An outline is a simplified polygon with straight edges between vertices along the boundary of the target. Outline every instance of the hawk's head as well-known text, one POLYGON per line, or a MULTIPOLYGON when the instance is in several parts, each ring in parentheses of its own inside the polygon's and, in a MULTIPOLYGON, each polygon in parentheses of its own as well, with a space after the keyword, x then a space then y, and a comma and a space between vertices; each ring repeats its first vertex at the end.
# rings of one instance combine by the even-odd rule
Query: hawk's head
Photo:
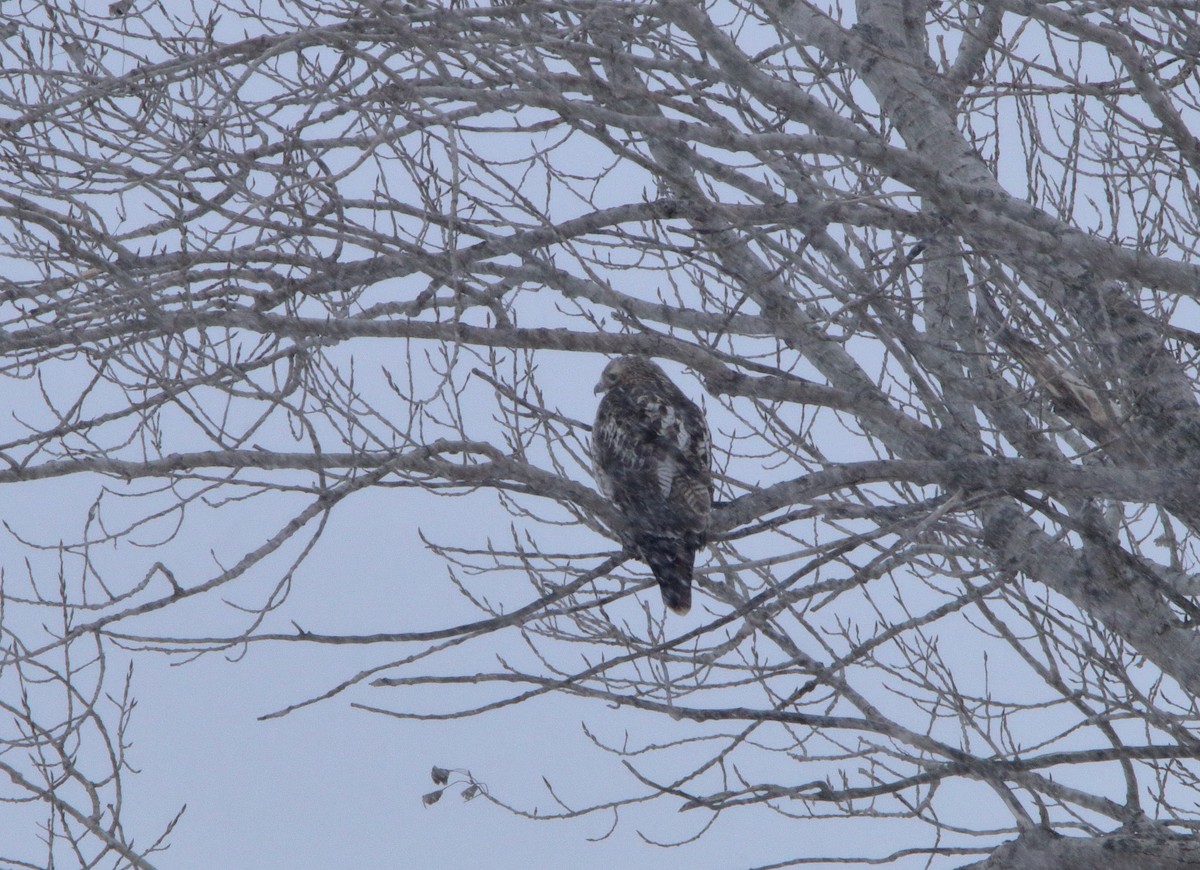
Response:
POLYGON ((623 356, 610 361, 602 372, 601 377, 594 390, 596 394, 604 393, 619 385, 643 383, 671 383, 666 375, 656 364, 642 356, 623 356))

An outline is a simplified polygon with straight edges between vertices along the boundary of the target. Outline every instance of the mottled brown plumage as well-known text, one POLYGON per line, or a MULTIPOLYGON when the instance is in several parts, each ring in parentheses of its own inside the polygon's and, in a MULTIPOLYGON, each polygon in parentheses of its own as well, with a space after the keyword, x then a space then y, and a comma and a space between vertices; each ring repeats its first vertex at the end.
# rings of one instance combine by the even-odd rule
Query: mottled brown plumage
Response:
POLYGON ((603 393, 592 432, 592 456, 595 476, 603 494, 611 500, 629 523, 632 541, 658 581, 665 605, 679 614, 687 613, 691 604, 691 582, 696 551, 704 545, 712 499, 710 435, 702 413, 670 380, 657 365, 642 357, 626 356, 608 363, 594 392, 603 393))

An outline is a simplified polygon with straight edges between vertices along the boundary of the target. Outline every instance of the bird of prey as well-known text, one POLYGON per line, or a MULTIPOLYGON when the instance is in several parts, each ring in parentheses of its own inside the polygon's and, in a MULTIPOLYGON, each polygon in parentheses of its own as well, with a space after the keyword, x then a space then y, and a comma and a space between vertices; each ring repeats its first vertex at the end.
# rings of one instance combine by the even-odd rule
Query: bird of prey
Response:
POLYGON ((665 605, 676 613, 687 614, 691 605, 691 583, 696 552, 705 542, 713 493, 710 437, 703 413, 654 363, 640 356, 625 356, 610 361, 594 391, 602 395, 592 433, 591 450, 595 477, 602 493, 612 501, 628 523, 631 539, 640 557, 648 564, 659 585, 665 605))

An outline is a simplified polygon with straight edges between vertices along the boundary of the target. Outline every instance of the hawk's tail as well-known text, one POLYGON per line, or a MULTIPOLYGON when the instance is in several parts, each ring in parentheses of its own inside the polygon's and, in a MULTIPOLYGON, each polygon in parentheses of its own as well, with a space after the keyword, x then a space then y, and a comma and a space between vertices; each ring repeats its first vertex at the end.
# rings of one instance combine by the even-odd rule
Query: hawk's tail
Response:
POLYGON ((678 537, 643 536, 636 542, 659 585, 664 603, 670 610, 681 615, 688 613, 691 606, 691 586, 695 556, 697 547, 685 539, 678 537))

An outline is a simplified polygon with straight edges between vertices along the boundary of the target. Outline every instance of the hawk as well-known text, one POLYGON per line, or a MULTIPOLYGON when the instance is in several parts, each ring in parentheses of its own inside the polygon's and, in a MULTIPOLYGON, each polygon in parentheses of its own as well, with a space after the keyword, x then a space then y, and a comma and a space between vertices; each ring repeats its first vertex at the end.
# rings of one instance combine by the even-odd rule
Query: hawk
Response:
POLYGON ((702 411, 652 362, 640 356, 624 356, 611 361, 604 370, 594 392, 603 393, 592 432, 591 452, 595 477, 602 493, 614 503, 629 525, 632 542, 658 582, 665 605, 676 613, 687 614, 691 605, 691 584, 696 551, 704 544, 712 501, 710 437, 702 411))

